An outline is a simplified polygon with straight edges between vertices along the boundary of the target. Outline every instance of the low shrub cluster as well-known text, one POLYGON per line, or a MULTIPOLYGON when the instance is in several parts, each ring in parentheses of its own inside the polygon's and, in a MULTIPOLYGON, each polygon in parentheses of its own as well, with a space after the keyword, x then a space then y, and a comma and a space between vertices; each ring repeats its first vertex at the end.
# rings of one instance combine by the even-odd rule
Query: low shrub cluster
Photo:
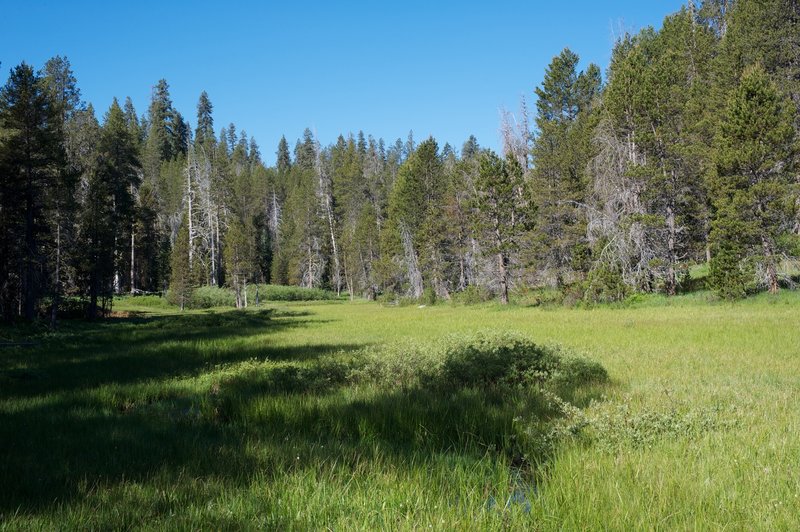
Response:
POLYGON ((418 387, 451 391, 466 388, 527 388, 534 389, 545 385, 554 389, 606 382, 609 378, 604 368, 597 363, 568 354, 562 348, 538 345, 523 335, 511 333, 477 333, 447 337, 439 345, 425 346, 408 342, 366 351, 351 373, 351 378, 358 382, 369 382, 393 388, 409 388, 418 387))
POLYGON ((493 300, 495 296, 488 288, 481 286, 469 285, 461 291, 452 294, 452 302, 455 304, 471 305, 483 303, 493 300))
POLYGON ((611 405, 584 419, 585 425, 591 428, 587 431, 589 441, 604 450, 617 452, 622 447, 648 448, 665 439, 685 438, 690 439, 699 439, 709 432, 729 430, 739 425, 742 414, 735 405, 707 407, 696 407, 689 404, 675 403, 667 407, 662 406, 648 409, 633 408, 628 399, 621 404, 611 405))
MULTIPOLYGON (((438 303, 439 299, 432 288, 426 288, 420 298, 399 295, 393 292, 385 292, 379 295, 375 300, 383 306, 414 306, 419 305, 432 306, 438 303)), ((486 287, 470 285, 462 290, 450 293, 450 303, 460 305, 472 305, 492 301, 496 296, 486 287)))
MULTIPOLYGON (((247 286, 247 299, 250 306, 261 302, 276 301, 316 301, 337 299, 336 294, 323 289, 261 284, 255 284, 247 286)), ((234 307, 236 302, 235 294, 232 289, 213 286, 203 286, 194 289, 187 305, 189 309, 205 309, 219 307, 234 307)), ((136 298, 137 304, 146 298, 151 298, 175 305, 179 303, 169 291, 164 299, 157 296, 141 296, 136 298)), ((153 302, 145 301, 146 306, 160 306, 153 302)))
POLYGON ((235 296, 232 290, 215 286, 204 286, 193 289, 189 304, 189 308, 198 309, 204 309, 218 307, 231 307, 235 306, 235 296))
POLYGON ((318 288, 308 288, 293 286, 272 285, 264 284, 254 284, 247 287, 248 302, 255 303, 257 296, 259 301, 311 301, 334 300, 338 298, 336 293, 318 288))
POLYGON ((579 408, 573 404, 577 396, 581 401, 609 380, 605 369, 597 363, 571 355, 560 348, 538 345, 525 336, 511 333, 479 333, 451 336, 435 345, 423 345, 407 342, 362 352, 351 367, 348 378, 351 383, 378 387, 404 400, 410 397, 429 405, 427 408, 452 408, 452 416, 466 405, 476 414, 465 416, 466 422, 455 433, 472 434, 482 445, 495 446, 521 467, 542 459, 562 440, 579 432, 587 424, 579 408))

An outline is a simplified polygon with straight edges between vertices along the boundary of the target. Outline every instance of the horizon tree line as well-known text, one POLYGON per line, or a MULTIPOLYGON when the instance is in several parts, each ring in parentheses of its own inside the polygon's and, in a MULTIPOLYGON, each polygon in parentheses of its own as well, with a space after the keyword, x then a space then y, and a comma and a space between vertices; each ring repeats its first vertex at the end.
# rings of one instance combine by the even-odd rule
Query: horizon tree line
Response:
POLYGON ((172 103, 166 79, 156 83, 147 112, 139 117, 130 99, 114 101, 99 121, 92 105, 83 103, 68 59, 56 56, 37 71, 25 63, 13 68, 0 96, 0 313, 7 320, 47 315, 54 326, 59 315, 74 307, 92 319, 108 311, 114 294, 164 292, 183 308, 198 286, 231 287, 238 306, 247 306, 248 284, 270 283, 322 288, 372 300, 384 294, 447 299, 466 289, 495 295, 505 304, 514 288, 553 287, 576 299, 614 302, 637 290, 675 295, 690 284, 689 268, 707 262, 710 286, 724 297, 740 297, 759 287, 773 291, 792 284, 791 268, 800 256, 800 202, 798 166, 800 116, 799 7, 788 0, 710 0, 697 5, 693 2, 654 27, 618 38, 605 77, 597 65, 580 66, 580 58, 567 48, 553 58, 535 95, 533 127, 524 98, 517 118, 506 113, 501 126, 501 154, 481 147, 471 135, 459 150, 430 138, 418 143, 412 134, 389 145, 362 132, 340 135, 333 144, 323 147, 308 128, 292 149, 284 136, 277 145, 275 166, 265 166, 257 142, 232 124, 215 131, 213 105, 206 91, 198 99, 194 131, 172 103))

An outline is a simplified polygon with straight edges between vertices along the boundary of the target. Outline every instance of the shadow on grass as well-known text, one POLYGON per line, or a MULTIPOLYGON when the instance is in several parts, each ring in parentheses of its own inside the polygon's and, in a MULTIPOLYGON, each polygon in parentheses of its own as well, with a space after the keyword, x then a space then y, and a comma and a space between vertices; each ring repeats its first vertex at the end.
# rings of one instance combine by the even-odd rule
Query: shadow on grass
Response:
MULTIPOLYGON (((330 354, 362 347, 353 345, 315 344, 282 347, 270 344, 270 336, 285 330, 310 326, 318 321, 304 320, 309 313, 282 313, 267 310, 255 312, 230 312, 151 317, 134 316, 95 323, 71 322, 58 333, 42 335, 36 348, 7 350, 0 359, 0 456, 0 522, 4 514, 30 511, 69 502, 94 486, 144 480, 158 474, 243 479, 256 469, 253 461, 243 449, 242 432, 231 424, 222 406, 226 399, 213 390, 189 389, 177 383, 179 378, 202 374, 231 363, 253 360, 302 365, 330 354)), ((285 370, 274 383, 273 393, 285 393, 292 376, 285 370)), ((309 382, 308 374, 295 372, 293 390, 298 391, 309 382)), ((264 393, 266 382, 258 383, 258 393, 264 393)))
POLYGON ((278 349, 270 345, 268 336, 289 329, 308 327, 313 321, 300 319, 308 314, 286 314, 263 310, 256 312, 231 311, 219 313, 120 318, 97 323, 73 322, 65 326, 63 331, 42 337, 34 348, 20 348, 3 352, 0 358, 0 399, 30 397, 42 394, 92 388, 107 384, 127 384, 145 380, 196 374, 218 365, 253 359, 293 360, 314 358, 337 349, 338 346, 302 346, 278 349), (254 341, 254 336, 264 336, 264 341, 254 341))
MULTIPOLYGON (((0 399, 0 521, 15 514, 30 515, 81 504, 92 493, 129 483, 145 484, 156 490, 182 490, 188 479, 221 484, 228 490, 245 489, 256 478, 275 479, 301 469, 341 468, 351 475, 366 460, 378 467, 406 468, 425 467, 435 457, 481 463, 488 458, 532 476, 534 464, 547 460, 548 446, 537 439, 545 435, 550 423, 564 414, 543 395, 523 389, 454 387, 391 389, 351 382, 347 353, 362 346, 318 344, 301 347, 270 347, 268 335, 294 327, 313 326, 301 316, 275 317, 268 312, 250 313, 225 313, 118 320, 116 325, 81 325, 63 335, 71 338, 55 351, 29 350, 24 355, 39 357, 29 370, 31 378, 6 375, 0 399), (260 361, 204 386, 189 389, 176 383, 175 377, 199 374, 217 365, 254 359, 260 361), (84 332, 94 335, 89 348, 79 344, 84 332), (241 340, 266 334, 262 343, 241 340)), ((599 396, 600 388, 577 386, 564 392, 585 400, 599 396)), ((184 510, 177 506, 161 509, 165 514, 184 510)), ((122 526, 112 518, 102 526, 122 526)))

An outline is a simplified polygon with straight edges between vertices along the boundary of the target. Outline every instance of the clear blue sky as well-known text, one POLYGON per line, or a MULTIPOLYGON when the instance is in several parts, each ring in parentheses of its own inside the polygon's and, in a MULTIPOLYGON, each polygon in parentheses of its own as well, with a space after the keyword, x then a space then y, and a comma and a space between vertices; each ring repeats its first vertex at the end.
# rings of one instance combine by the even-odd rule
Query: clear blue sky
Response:
POLYGON ((174 104, 194 127, 197 98, 202 90, 207 90, 214 106, 215 130, 231 122, 256 137, 265 160, 272 164, 278 139, 284 133, 292 146, 306 126, 316 131, 323 145, 334 141, 339 133, 363 131, 391 142, 413 130, 417 141, 432 135, 459 148, 470 133, 476 135, 481 146, 498 147, 499 108, 516 110, 521 95, 526 95, 533 106, 533 88, 540 83, 545 66, 563 47, 570 47, 586 62, 596 62, 606 69, 615 33, 660 24, 664 16, 681 8, 681 0, 646 0, 533 2, 529 1, 441 2, 409 0, 402 2, 357 1, 353 2, 199 2, 143 1, 139 2, 0 1, 3 24, 0 41, 3 83, 10 68, 24 60, 38 68, 52 55, 66 55, 71 62, 85 101, 93 103, 100 117, 114 98, 131 97, 140 115, 147 109, 151 88, 161 78, 168 79, 174 104))

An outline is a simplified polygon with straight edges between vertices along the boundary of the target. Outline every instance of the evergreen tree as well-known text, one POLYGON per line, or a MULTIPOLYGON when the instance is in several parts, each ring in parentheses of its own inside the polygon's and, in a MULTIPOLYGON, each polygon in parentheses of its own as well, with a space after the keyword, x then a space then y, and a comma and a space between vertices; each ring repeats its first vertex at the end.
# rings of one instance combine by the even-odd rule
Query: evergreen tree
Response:
POLYGON ((208 141, 213 142, 216 140, 213 128, 213 106, 206 91, 202 91, 197 106, 197 123, 194 142, 198 145, 203 145, 208 141))
POLYGON ((413 297, 421 297, 424 285, 428 285, 440 295, 447 296, 447 289, 444 268, 444 239, 448 236, 441 229, 444 221, 441 215, 441 208, 446 188, 443 165, 438 150, 438 145, 432 137, 420 144, 417 148, 401 166, 389 202, 389 215, 402 244, 410 292, 413 297))
POLYGON ((26 319, 32 320, 36 317, 37 305, 46 287, 48 272, 47 264, 52 246, 52 235, 49 229, 53 214, 58 181, 65 159, 61 116, 59 106, 53 102, 51 91, 29 65, 23 63, 13 69, 7 82, 0 92, 0 130, 4 130, 0 166, 5 174, 0 191, 0 249, 3 259, 0 263, 0 311, 8 320, 17 314, 18 307, 26 319))
POLYGON ((192 274, 189 262, 189 235, 187 214, 184 213, 177 236, 175 244, 172 248, 170 259, 170 273, 169 296, 171 301, 179 306, 182 312, 190 301, 193 287, 192 284, 192 274))
POLYGON ((711 262, 712 282, 717 291, 725 296, 742 296, 746 291, 745 259, 753 258, 762 269, 764 282, 771 292, 777 292, 779 286, 778 263, 781 252, 791 231, 796 199, 796 184, 793 178, 793 166, 796 150, 792 105, 778 90, 761 66, 757 65, 745 70, 740 84, 731 99, 720 127, 717 145, 716 172, 712 179, 712 187, 716 212, 712 227, 712 242, 716 251, 711 262))
POLYGON ((291 169, 292 163, 288 145, 285 136, 281 136, 276 155, 276 166, 279 176, 285 176, 289 171, 291 169))
POLYGON ((115 98, 105 117, 97 149, 97 163, 89 177, 86 198, 81 215, 82 236, 88 243, 83 268, 87 284, 89 299, 88 317, 95 318, 98 313, 98 300, 104 310, 114 290, 119 290, 121 285, 121 268, 127 247, 129 231, 133 222, 134 199, 132 191, 139 183, 139 161, 135 143, 127 126, 124 114, 115 98))
POLYGON ((474 182, 475 193, 473 201, 473 226, 476 234, 483 244, 487 253, 496 257, 496 268, 495 272, 502 304, 508 304, 509 271, 511 258, 518 252, 522 237, 531 227, 535 212, 532 208, 527 185, 523 178, 523 170, 514 154, 508 154, 505 160, 500 159, 495 153, 489 151, 480 156, 478 173, 474 182))
POLYGON ((54 183, 57 189, 53 194, 54 201, 50 232, 54 235, 54 254, 51 258, 52 286, 51 327, 56 326, 64 276, 75 249, 75 236, 76 190, 80 171, 76 164, 70 164, 68 153, 70 142, 69 134, 71 130, 70 125, 76 113, 81 111, 83 107, 76 79, 66 57, 56 56, 46 62, 41 74, 43 82, 46 86, 59 121, 58 125, 64 146, 63 154, 65 158, 59 162, 60 171, 54 183))
POLYGON ((586 231, 585 218, 579 206, 585 202, 587 180, 585 169, 589 156, 587 152, 590 128, 582 127, 601 88, 600 72, 598 66, 590 65, 585 72, 577 72, 579 57, 566 48, 553 59, 546 71, 542 85, 535 90, 538 99, 536 122, 538 133, 534 140, 533 153, 534 167, 532 177, 534 182, 535 202, 538 207, 537 260, 541 272, 550 276, 557 285, 562 286, 580 246, 584 244, 586 231))
POLYGON ((134 141, 137 147, 137 150, 141 150, 141 145, 144 139, 144 132, 136 113, 134 105, 130 97, 126 97, 124 107, 125 121, 130 134, 134 141))

